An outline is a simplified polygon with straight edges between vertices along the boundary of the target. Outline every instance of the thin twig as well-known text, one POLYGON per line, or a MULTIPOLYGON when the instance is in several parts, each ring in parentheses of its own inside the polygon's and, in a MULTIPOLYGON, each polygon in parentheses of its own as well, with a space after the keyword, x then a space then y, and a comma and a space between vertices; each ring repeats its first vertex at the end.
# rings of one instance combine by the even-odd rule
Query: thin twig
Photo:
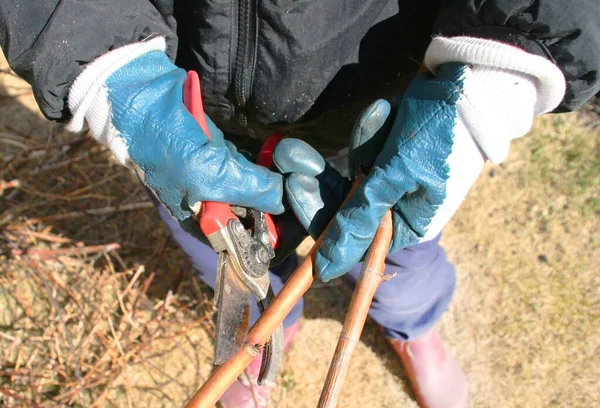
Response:
MULTIPOLYGON (((112 199, 113 197, 96 194, 92 193, 83 195, 73 196, 69 194, 65 195, 54 194, 50 193, 46 193, 39 191, 24 183, 19 181, 18 184, 18 189, 26 193, 34 196, 44 198, 53 201, 69 202, 82 200, 91 199, 103 200, 112 199)), ((14 198, 9 195, 6 199, 11 200, 14 198)), ((77 208, 81 208, 81 206, 77 206, 73 205, 77 208)))
POLYGON ((123 173, 117 172, 104 178, 95 183, 86 186, 69 193, 68 192, 68 196, 72 197, 76 197, 77 196, 83 192, 93 189, 101 185, 113 180, 123 175, 121 174, 123 173))
POLYGON ((60 323, 65 339, 69 348, 70 355, 73 356, 73 363, 75 375, 81 384, 82 378, 81 371, 78 364, 77 353, 73 345, 71 334, 69 330, 66 326, 64 316, 59 305, 57 303, 50 285, 43 275, 44 274, 39 273, 39 269, 36 264, 31 265, 30 263, 32 273, 36 274, 41 281, 47 293, 47 298, 52 304, 57 315, 57 319, 60 323))
POLYGON ((2 196, 5 190, 10 189, 20 188, 22 184, 20 180, 18 179, 14 179, 9 181, 1 180, 0 181, 0 196, 2 196))
POLYGON ((52 273, 48 273, 35 262, 30 262, 26 261, 30 266, 30 267, 36 269, 36 271, 46 279, 52 282, 61 289, 74 301, 75 305, 81 308, 81 297, 75 292, 58 280, 52 273))
POLYGON ((127 204, 120 206, 110 206, 97 209, 89 209, 89 210, 57 214, 30 219, 29 222, 36 223, 52 220, 59 220, 83 217, 90 215, 103 215, 118 212, 132 211, 144 209, 153 208, 154 204, 149 201, 127 204))
POLYGON ((82 144, 86 141, 91 141, 92 139, 85 135, 80 137, 69 139, 69 140, 56 145, 44 147, 34 146, 27 150, 24 150, 16 154, 5 156, 1 159, 8 164, 10 168, 15 171, 19 170, 24 164, 28 164, 31 160, 47 156, 51 152, 58 150, 58 152, 51 158, 45 161, 45 166, 54 163, 72 149, 82 144), (20 163, 13 163, 16 161, 20 161, 20 163))
POLYGON ((9 390, 4 388, 0 388, 0 393, 1 393, 22 403, 27 405, 29 407, 36 408, 40 407, 40 406, 27 400, 26 399, 21 397, 15 393, 9 390))
POLYGON ((71 239, 55 235, 55 234, 44 232, 39 232, 22 229, 10 227, 6 227, 7 230, 14 234, 23 236, 27 236, 45 241, 62 244, 72 243, 71 239))
POLYGON ((108 324, 117 348, 122 356, 125 356, 125 353, 119 341, 119 336, 117 336, 111 316, 107 316, 107 318, 108 324))
POLYGON ((22 149, 26 149, 28 148, 27 144, 21 142, 13 139, 14 138, 1 137, 8 135, 12 136, 11 134, 3 133, 5 132, 0 132, 0 142, 4 143, 5 144, 17 147, 22 149))
POLYGON ((21 343, 21 339, 11 336, 5 333, 0 331, 0 337, 4 338, 14 343, 18 343, 17 344, 21 343))
POLYGON ((12 256, 22 256, 33 257, 42 260, 56 258, 60 256, 75 255, 84 255, 106 251, 113 251, 120 248, 120 244, 116 243, 112 243, 110 244, 69 248, 47 249, 30 249, 26 250, 14 249, 12 251, 12 256))
POLYGON ((52 377, 41 375, 32 374, 28 372, 25 372, 21 370, 13 370, 9 371, 3 370, 4 371, 0 371, 0 377, 26 377, 37 378, 52 379, 52 377))
POLYGON ((137 269, 134 275, 129 282, 125 289, 121 292, 121 297, 125 297, 133 287, 133 286, 141 274, 145 272, 145 268, 144 265, 140 265, 137 269))

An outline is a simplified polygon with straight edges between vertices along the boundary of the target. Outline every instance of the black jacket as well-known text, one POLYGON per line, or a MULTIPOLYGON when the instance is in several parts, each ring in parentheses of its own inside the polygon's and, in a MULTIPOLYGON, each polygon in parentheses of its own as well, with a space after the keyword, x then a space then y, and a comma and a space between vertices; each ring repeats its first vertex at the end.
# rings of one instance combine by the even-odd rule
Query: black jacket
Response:
MULTIPOLYGON (((340 109, 366 103, 377 97, 388 97, 395 92, 397 79, 415 72, 432 35, 456 36, 463 35, 494 39, 517 45, 532 53, 544 56, 557 64, 564 74, 568 85, 565 97, 557 111, 569 111, 580 105, 600 89, 600 2, 595 0, 239 0, 5 0, 0 3, 0 43, 12 68, 33 85, 35 97, 45 117, 56 120, 67 120, 69 116, 66 100, 69 86, 86 64, 109 50, 156 35, 167 37, 169 54, 181 67, 197 70, 201 76, 206 109, 216 123, 230 133, 255 134, 261 130, 310 120, 340 109)), ((344 126, 352 120, 341 117, 336 120, 344 126)))

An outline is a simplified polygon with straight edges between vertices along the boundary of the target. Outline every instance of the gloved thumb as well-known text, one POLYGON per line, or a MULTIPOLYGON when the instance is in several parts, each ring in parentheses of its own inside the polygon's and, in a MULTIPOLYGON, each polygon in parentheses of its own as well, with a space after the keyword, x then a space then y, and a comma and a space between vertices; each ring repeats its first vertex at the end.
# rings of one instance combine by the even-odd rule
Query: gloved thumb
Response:
POLYGON ((348 180, 341 176, 338 171, 332 168, 315 149, 302 140, 290 138, 280 141, 273 154, 273 162, 278 171, 284 176, 284 185, 287 201, 299 222, 309 234, 315 238, 321 233, 339 206, 347 190, 348 180))
POLYGON ((386 140, 392 125, 394 115, 390 115, 391 111, 390 103, 383 99, 379 99, 372 103, 365 109, 364 109, 355 123, 351 134, 349 156, 349 173, 351 177, 355 176, 359 170, 366 172, 371 168, 376 158, 381 151, 386 140))
MULTIPOLYGON (((287 200, 294 213, 301 224, 315 240, 319 236, 339 208, 350 186, 350 182, 329 165, 317 151, 305 142, 292 138, 282 140, 277 146, 273 155, 274 165, 285 178, 284 185, 287 200)), ((366 108, 355 123, 350 140, 349 165, 350 173, 352 177, 359 168, 369 169, 379 153, 387 136, 388 119, 391 109, 390 104, 384 100, 377 100, 366 108)))

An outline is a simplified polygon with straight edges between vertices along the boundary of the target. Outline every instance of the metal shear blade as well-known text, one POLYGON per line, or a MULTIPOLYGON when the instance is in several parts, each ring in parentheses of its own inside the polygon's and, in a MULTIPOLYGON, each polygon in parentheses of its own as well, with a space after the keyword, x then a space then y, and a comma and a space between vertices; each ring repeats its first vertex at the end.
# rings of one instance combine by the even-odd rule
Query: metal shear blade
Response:
MULTIPOLYGON (((226 228, 220 229, 220 238, 224 250, 220 252, 215 295, 215 303, 218 307, 217 318, 217 334, 215 352, 215 363, 221 364, 233 356, 243 345, 247 334, 250 305, 249 294, 253 296, 261 313, 265 310, 273 296, 270 284, 268 265, 274 254, 265 225, 264 214, 251 209, 250 213, 253 219, 253 231, 252 235, 237 219, 231 219, 226 228)), ((259 384, 270 382, 278 372, 281 363, 283 351, 283 329, 281 325, 265 345, 259 379, 259 384)))
POLYGON ((244 340, 248 330, 250 311, 250 306, 249 291, 247 287, 237 276, 234 270, 228 255, 223 252, 219 254, 217 283, 215 293, 215 302, 219 308, 217 312, 216 327, 215 364, 219 365, 224 363, 236 354, 244 340))
MULTIPOLYGON (((250 214, 251 227, 255 234, 251 236, 241 223, 229 204, 209 201, 203 202, 199 220, 200 228, 210 242, 214 250, 219 253, 219 260, 214 303, 218 306, 215 357, 217 364, 227 361, 244 343, 247 335, 250 304, 248 294, 252 293, 263 312, 271 296, 268 265, 274 254, 273 246, 278 242, 276 229, 270 215, 254 210, 242 211, 250 214)), ((207 136, 211 139, 204 112, 198 75, 193 71, 189 71, 184 85, 183 96, 184 103, 207 136)), ((281 325, 263 350, 263 362, 259 379, 260 384, 270 381, 276 374, 280 366, 283 349, 283 330, 281 325)), ((271 159, 272 150, 282 137, 278 135, 273 141, 267 143, 261 154, 259 165, 266 165, 271 159)))

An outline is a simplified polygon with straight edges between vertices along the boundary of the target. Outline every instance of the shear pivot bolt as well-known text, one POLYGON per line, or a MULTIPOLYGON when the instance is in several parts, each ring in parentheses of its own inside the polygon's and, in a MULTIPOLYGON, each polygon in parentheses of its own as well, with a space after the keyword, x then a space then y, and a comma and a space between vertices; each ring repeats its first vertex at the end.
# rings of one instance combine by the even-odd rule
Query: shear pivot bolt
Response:
POLYGON ((265 231, 264 230, 261 234, 260 238, 263 244, 268 245, 270 244, 270 240, 269 233, 265 231))
POLYGON ((268 264, 269 260, 270 260, 269 255, 265 249, 264 248, 260 248, 256 253, 257 259, 259 263, 268 264))
POLYGON ((234 227, 236 232, 240 234, 241 234, 246 231, 245 230, 245 229, 241 222, 237 221, 239 222, 235 222, 234 227))

